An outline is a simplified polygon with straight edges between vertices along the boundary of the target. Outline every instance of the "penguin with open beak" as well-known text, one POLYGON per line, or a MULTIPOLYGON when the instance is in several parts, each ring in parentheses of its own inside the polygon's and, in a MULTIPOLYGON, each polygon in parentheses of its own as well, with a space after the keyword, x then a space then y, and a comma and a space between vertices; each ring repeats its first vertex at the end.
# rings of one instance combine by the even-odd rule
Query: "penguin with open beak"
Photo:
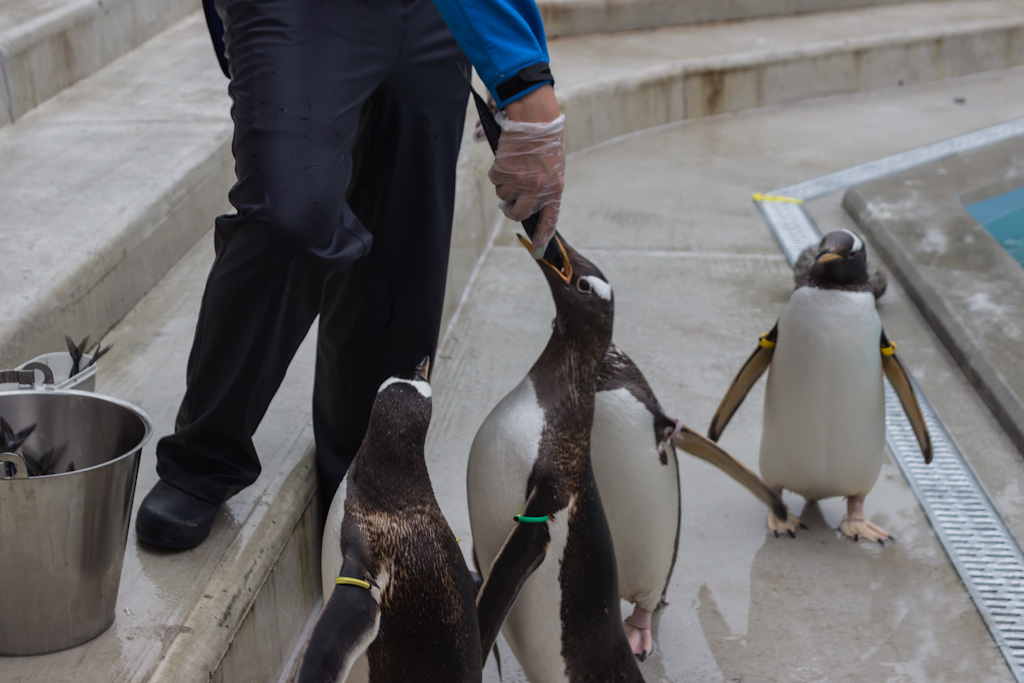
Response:
POLYGON ((482 659, 475 603, 476 587, 456 540, 436 501, 425 464, 424 445, 431 414, 431 387, 427 380, 429 361, 427 357, 413 372, 389 378, 380 386, 371 413, 366 434, 345 481, 332 502, 325 527, 322 554, 322 572, 325 605, 311 635, 301 666, 298 682, 406 683, 412 681, 479 683, 482 676, 482 659))
MULTIPOLYGON (((846 537, 884 543, 892 537, 864 516, 864 501, 877 479, 883 462, 885 421, 882 375, 889 379, 911 423, 926 463, 932 461, 931 441, 907 371, 882 328, 870 282, 863 239, 849 229, 831 231, 822 238, 812 266, 805 271, 773 329, 765 335, 731 384, 712 420, 708 434, 716 442, 752 386, 768 369, 760 457, 761 476, 780 494, 786 488, 811 501, 840 496, 847 498, 847 510, 839 529, 846 537)), ((768 526, 776 533, 793 530, 791 525, 781 526, 770 516, 768 526)))
POLYGON ((614 312, 612 288, 600 270, 557 235, 552 239, 558 259, 541 258, 538 263, 554 298, 556 316, 547 345, 524 379, 490 412, 473 440, 467 469, 467 491, 475 557, 485 579, 477 599, 482 652, 488 652, 500 628, 530 681, 596 681, 637 683, 644 680, 622 627, 615 552, 591 463, 591 440, 598 369, 611 341, 614 312))

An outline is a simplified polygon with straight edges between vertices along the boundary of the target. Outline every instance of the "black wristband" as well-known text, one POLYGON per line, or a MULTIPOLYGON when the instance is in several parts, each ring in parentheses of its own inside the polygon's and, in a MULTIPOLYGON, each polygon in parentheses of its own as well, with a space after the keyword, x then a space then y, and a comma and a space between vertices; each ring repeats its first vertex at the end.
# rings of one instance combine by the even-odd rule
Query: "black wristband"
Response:
POLYGON ((548 63, 537 63, 522 68, 515 75, 496 86, 496 92, 503 102, 508 100, 540 83, 548 82, 554 85, 554 79, 548 63))

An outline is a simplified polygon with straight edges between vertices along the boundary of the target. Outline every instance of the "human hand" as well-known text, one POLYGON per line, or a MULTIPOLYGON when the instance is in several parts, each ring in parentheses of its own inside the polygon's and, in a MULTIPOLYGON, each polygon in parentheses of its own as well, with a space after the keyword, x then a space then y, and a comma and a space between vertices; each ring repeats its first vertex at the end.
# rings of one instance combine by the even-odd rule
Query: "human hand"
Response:
POLYGON ((503 131, 495 155, 495 160, 488 177, 495 185, 501 208, 506 216, 520 222, 539 211, 538 227, 532 239, 531 252, 535 259, 541 258, 549 241, 555 232, 563 187, 565 160, 563 137, 564 116, 559 113, 551 86, 545 86, 506 106, 507 115, 499 114, 496 118, 503 131))

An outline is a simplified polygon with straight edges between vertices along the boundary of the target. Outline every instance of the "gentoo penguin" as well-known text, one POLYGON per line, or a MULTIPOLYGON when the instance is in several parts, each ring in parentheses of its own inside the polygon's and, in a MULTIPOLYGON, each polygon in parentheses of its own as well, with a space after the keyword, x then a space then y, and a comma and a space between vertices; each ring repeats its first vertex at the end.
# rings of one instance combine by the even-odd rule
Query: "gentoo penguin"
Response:
POLYGON ((555 300, 556 316, 548 343, 524 380, 491 411, 472 442, 467 474, 468 501, 475 557, 485 579, 477 599, 482 652, 488 652, 500 627, 528 678, 534 683, 597 681, 611 683, 644 681, 621 625, 617 573, 611 536, 593 474, 590 455, 597 369, 611 341, 614 311, 612 289, 600 270, 556 235, 557 260, 538 260, 555 300))
POLYGON ((619 580, 619 597, 635 605, 633 613, 624 620, 624 628, 633 652, 643 661, 653 650, 651 631, 651 613, 663 603, 678 551, 681 504, 679 472, 676 447, 720 468, 762 500, 784 524, 790 514, 779 497, 759 478, 717 445, 666 414, 643 374, 630 357, 613 343, 609 346, 598 369, 594 422, 591 434, 591 454, 594 472, 613 540, 619 580))
POLYGON ((378 390, 365 437, 349 471, 347 481, 332 502, 324 534, 322 560, 325 605, 311 635, 300 670, 299 683, 350 681, 354 683, 479 682, 482 675, 482 659, 475 605, 476 588, 456 540, 435 499, 424 458, 424 444, 431 413, 431 388, 427 381, 428 358, 412 374, 388 378, 378 390))
MULTIPOLYGON (((930 438, 908 374, 881 326, 868 274, 863 240, 849 229, 831 231, 822 238, 813 265, 797 285, 773 329, 761 338, 759 345, 733 381, 711 422, 708 436, 716 441, 755 381, 770 367, 765 398, 760 463, 762 478, 780 494, 786 488, 812 501, 839 496, 847 497, 847 512, 839 528, 843 534, 855 540, 865 539, 883 544, 890 536, 863 516, 864 499, 876 481, 883 461, 885 423, 882 373, 889 379, 913 427, 926 463, 932 458, 930 438)), ((769 528, 775 531, 792 531, 769 518, 769 528)))

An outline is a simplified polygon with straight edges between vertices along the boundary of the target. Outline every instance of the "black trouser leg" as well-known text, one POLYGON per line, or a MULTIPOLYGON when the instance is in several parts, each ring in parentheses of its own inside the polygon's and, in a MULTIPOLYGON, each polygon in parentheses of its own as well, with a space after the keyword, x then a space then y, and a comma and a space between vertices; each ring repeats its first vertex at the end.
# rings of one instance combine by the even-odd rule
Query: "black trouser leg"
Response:
MULTIPOLYGON (((215 231, 216 259, 208 279, 187 372, 188 383, 174 434, 161 440, 156 448, 160 478, 201 498, 218 504, 255 480, 260 468, 251 437, 284 375, 291 358, 319 310, 328 273, 342 274, 368 251, 371 239, 345 200, 351 176, 351 154, 363 105, 403 60, 403 37, 408 40, 407 20, 415 12, 404 2, 385 0, 372 3, 349 0, 325 3, 308 0, 222 0, 217 6, 225 22, 235 129, 233 147, 238 181, 229 196, 237 213, 218 218, 215 231)), ((436 146, 430 136, 415 143, 423 149, 436 146)), ((404 201, 397 192, 388 201, 404 201)), ((451 169, 433 169, 443 176, 451 169)), ((428 4, 418 0, 411 7, 428 4)))
POLYGON ((325 289, 319 329, 316 382, 313 413, 321 489, 325 500, 330 500, 362 441, 377 388, 389 376, 412 369, 425 355, 434 358, 443 304, 454 202, 455 172, 469 90, 461 70, 470 67, 432 3, 420 0, 409 14, 406 38, 397 67, 368 102, 367 129, 358 144, 359 171, 350 190, 350 204, 373 235, 374 245, 369 255, 346 272, 332 274, 325 289))

